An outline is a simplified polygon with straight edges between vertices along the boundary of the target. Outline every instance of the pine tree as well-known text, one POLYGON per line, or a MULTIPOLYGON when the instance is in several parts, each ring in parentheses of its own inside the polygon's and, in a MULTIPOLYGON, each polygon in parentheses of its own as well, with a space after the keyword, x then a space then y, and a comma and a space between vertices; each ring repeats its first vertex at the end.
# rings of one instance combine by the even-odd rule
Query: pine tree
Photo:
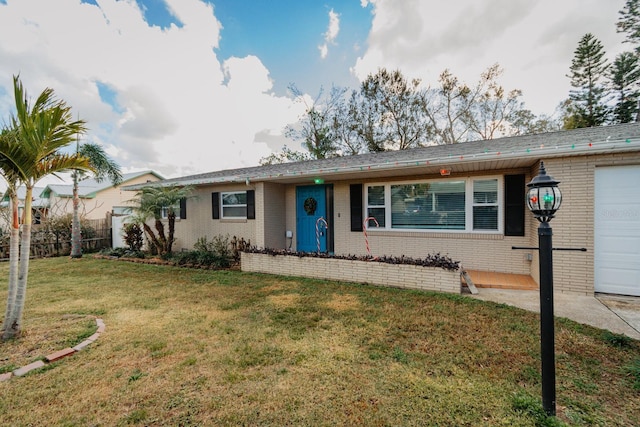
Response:
POLYGON ((576 115, 564 123, 571 122, 576 127, 588 127, 599 126, 605 123, 609 113, 606 103, 606 89, 600 81, 607 77, 609 65, 605 57, 605 51, 600 41, 592 33, 587 33, 579 42, 574 54, 568 77, 571 79, 571 84, 574 89, 570 91, 570 99, 574 108, 572 114, 576 115))
POLYGON ((640 62, 637 56, 631 52, 624 52, 617 56, 612 66, 609 78, 616 98, 616 104, 613 110, 613 123, 628 123, 636 120, 636 116, 638 112, 638 101, 640 97, 640 90, 638 84, 640 77, 640 62))
POLYGON ((617 32, 622 33, 626 33, 626 37, 625 42, 634 44, 636 54, 640 54, 640 0, 627 0, 623 9, 619 11, 620 15, 618 22, 616 24, 617 32))

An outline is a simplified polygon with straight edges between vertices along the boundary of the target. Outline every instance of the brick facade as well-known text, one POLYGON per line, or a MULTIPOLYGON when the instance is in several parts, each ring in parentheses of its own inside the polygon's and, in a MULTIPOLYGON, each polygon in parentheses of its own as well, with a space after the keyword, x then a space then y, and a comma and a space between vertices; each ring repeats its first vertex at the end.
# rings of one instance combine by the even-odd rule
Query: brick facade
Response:
POLYGON ((241 266, 243 271, 334 280, 422 290, 427 290, 451 293, 460 293, 460 272, 437 268, 408 265, 396 265, 374 262, 321 258, 288 256, 282 255, 274 256, 265 254, 249 253, 241 253, 241 266))

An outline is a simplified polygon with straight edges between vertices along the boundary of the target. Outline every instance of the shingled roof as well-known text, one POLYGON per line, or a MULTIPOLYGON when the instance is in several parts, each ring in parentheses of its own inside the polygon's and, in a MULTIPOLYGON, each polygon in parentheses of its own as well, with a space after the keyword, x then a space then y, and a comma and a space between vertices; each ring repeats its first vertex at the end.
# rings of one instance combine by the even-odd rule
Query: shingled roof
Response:
MULTIPOLYGON (((334 180, 347 179, 375 175, 380 177, 385 176, 409 175, 417 173, 437 173, 438 169, 444 167, 460 172, 530 166, 540 159, 569 156, 640 150, 640 123, 589 128, 461 143, 449 145, 438 145, 406 150, 382 152, 290 163, 223 170, 160 181, 150 185, 200 185, 224 182, 254 182, 265 181, 288 182, 306 182, 317 176, 334 180)), ((131 186, 126 189, 134 189, 142 186, 131 186)))

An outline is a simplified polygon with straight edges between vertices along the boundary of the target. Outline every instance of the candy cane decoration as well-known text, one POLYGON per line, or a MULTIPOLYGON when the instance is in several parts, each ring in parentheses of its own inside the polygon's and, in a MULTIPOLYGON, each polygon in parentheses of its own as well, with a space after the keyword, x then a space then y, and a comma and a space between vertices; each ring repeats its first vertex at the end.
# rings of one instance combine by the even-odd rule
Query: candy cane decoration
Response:
POLYGON ((319 217, 316 222, 316 226, 315 224, 316 230, 317 250, 318 254, 319 253, 321 252, 320 235, 320 231, 319 224, 321 221, 324 225, 325 229, 328 229, 328 225, 326 220, 322 217, 319 217))
POLYGON ((370 217, 365 218, 363 222, 363 231, 365 239, 366 249, 369 256, 371 256, 367 232, 368 224, 370 220, 373 220, 376 225, 376 227, 379 227, 379 224, 375 218, 375 217, 370 216, 370 217))

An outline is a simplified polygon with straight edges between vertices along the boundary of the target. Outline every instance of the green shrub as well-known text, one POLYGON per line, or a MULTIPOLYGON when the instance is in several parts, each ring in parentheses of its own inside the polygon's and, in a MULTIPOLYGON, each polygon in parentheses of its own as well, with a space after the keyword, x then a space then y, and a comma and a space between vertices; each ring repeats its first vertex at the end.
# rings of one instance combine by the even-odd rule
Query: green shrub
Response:
POLYGON ((632 346, 632 339, 622 334, 618 334, 608 331, 604 331, 603 336, 604 340, 610 345, 614 347, 621 348, 626 348, 632 346))
POLYGON ((217 268, 227 268, 231 266, 233 259, 233 251, 229 241, 229 237, 220 235, 214 237, 210 240, 205 236, 198 239, 194 245, 194 250, 171 254, 166 258, 180 265, 192 265, 207 266, 217 268))
POLYGON ((139 224, 135 223, 126 223, 123 229, 124 235, 124 239, 128 246, 130 250, 135 252, 140 251, 142 247, 144 242, 143 235, 143 231, 139 224))

